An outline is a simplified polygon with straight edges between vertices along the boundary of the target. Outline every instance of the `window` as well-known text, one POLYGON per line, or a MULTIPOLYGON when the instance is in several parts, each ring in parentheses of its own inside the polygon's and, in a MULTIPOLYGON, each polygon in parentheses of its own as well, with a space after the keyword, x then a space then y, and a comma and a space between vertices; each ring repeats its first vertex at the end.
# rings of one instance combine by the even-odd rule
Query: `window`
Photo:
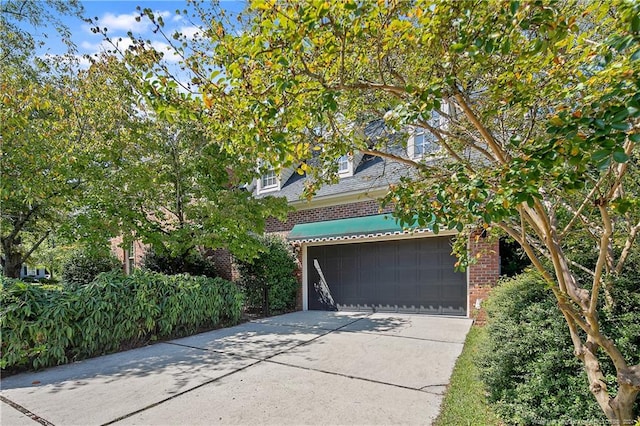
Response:
POLYGON ((261 189, 264 189, 273 187, 277 186, 278 182, 277 181, 277 177, 275 171, 272 169, 266 173, 261 176, 261 189))
POLYGON ((129 250, 127 252, 127 258, 128 256, 127 263, 128 271, 126 271, 130 274, 132 273, 135 267, 135 242, 131 242, 129 246, 129 250))
POLYGON ((434 140, 434 136, 430 132, 423 128, 416 127, 413 132, 410 138, 408 149, 410 157, 414 159, 420 158, 429 153, 433 151, 435 146, 434 140))
POLYGON ((344 174, 349 173, 350 169, 350 165, 349 156, 347 155, 343 155, 337 160, 338 166, 338 170, 339 174, 344 174))
POLYGON ((414 133, 413 137, 414 151, 414 157, 422 156, 428 151, 429 139, 425 129, 417 128, 414 133))

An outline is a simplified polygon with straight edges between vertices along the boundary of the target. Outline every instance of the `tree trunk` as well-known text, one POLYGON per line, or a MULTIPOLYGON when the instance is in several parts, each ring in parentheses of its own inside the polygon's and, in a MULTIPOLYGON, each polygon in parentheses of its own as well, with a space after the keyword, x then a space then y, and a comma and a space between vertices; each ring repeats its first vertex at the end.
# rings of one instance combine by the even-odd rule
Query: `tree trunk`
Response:
POLYGON ((11 278, 19 278, 22 265, 22 255, 5 249, 3 255, 3 260, 2 264, 3 268, 3 276, 11 278))

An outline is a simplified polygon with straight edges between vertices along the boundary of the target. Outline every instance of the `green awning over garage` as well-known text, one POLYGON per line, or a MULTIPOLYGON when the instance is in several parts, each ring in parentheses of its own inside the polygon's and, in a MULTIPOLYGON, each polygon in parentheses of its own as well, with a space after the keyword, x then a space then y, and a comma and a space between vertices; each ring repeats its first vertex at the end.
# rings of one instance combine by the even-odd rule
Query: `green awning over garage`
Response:
POLYGON ((369 236, 401 233, 412 228, 403 228, 390 213, 377 215, 353 218, 333 220, 295 225, 288 236, 288 240, 301 241, 331 239, 339 237, 369 236))

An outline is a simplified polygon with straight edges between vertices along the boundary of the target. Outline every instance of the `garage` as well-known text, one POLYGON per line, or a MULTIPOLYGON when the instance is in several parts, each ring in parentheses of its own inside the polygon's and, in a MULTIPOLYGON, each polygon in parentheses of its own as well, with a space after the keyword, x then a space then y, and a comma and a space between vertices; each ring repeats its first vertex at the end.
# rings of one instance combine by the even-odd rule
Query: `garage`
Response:
POLYGON ((307 246, 305 260, 308 310, 358 310, 388 312, 406 312, 465 316, 467 300, 466 274, 454 271, 455 257, 451 255, 451 237, 410 238, 382 241, 360 242, 307 246))

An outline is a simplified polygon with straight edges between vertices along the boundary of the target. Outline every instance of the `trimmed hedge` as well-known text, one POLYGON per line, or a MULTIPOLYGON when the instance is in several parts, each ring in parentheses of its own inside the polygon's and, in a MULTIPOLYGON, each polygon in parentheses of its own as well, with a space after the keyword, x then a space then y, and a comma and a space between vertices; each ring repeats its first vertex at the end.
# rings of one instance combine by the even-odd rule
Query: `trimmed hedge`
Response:
POLYGON ((606 419, 589 391, 587 378, 581 362, 574 355, 568 328, 553 296, 538 273, 529 271, 502 282, 494 290, 484 306, 488 316, 486 328, 488 339, 478 359, 483 380, 487 387, 489 401, 498 415, 508 424, 520 425, 541 424, 605 424, 606 419))
POLYGON ((0 367, 4 369, 42 368, 100 355, 159 339, 189 335, 201 329, 236 323, 241 319, 243 295, 234 283, 218 278, 184 275, 169 276, 149 271, 137 271, 129 276, 114 272, 100 274, 91 284, 75 288, 64 288, 60 286, 44 286, 5 279, 0 290, 0 327, 2 332, 0 367))
POLYGON ((152 271, 158 272, 169 275, 174 275, 182 273, 188 273, 192 275, 201 275, 213 278, 217 276, 216 270, 214 262, 195 249, 189 253, 183 256, 176 256, 158 249, 151 249, 146 251, 142 260, 143 268, 152 271))

